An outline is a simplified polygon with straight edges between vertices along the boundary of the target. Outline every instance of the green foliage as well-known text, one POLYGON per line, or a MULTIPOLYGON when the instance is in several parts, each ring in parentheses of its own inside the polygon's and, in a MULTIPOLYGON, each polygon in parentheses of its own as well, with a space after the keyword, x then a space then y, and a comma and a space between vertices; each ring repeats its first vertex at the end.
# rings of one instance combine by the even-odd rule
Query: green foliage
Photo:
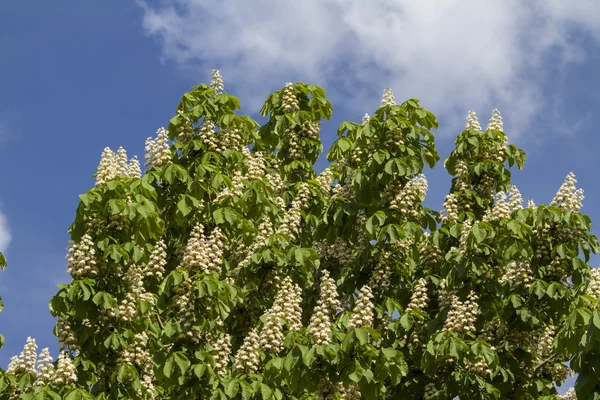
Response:
POLYGON ((460 133, 445 166, 453 178, 443 215, 422 205, 428 185, 422 172, 439 161, 432 129, 439 127, 435 116, 412 98, 398 105, 389 101, 361 123, 343 122, 326 157, 332 165, 318 176, 313 165, 323 150, 318 133, 321 121, 333 112, 322 88, 297 82, 269 95, 260 113, 270 119, 262 126, 247 116, 237 116, 240 100, 223 92, 215 80, 210 86, 201 84, 183 96, 168 127, 167 161, 152 162, 141 178, 122 173, 82 195, 70 232, 74 244, 69 259, 70 283, 62 285, 50 303, 51 313, 60 319, 55 332, 75 362, 77 383, 34 385, 35 375, 21 372, 4 374, 0 381, 0 399, 19 392, 27 399, 379 399, 557 399, 556 385, 568 378, 567 361, 579 376, 576 387, 579 399, 595 399, 600 391, 600 304, 592 289, 594 274, 586 261, 600 246, 590 231, 591 220, 565 199, 546 205, 523 207, 517 190, 511 186, 510 167, 524 168, 525 152, 509 144, 500 124, 483 131, 472 126, 460 133))

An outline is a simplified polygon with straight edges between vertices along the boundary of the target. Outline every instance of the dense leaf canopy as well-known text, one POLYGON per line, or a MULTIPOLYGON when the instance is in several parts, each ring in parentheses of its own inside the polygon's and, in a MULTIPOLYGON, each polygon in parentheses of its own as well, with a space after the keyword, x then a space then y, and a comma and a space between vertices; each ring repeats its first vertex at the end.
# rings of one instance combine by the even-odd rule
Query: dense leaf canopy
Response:
POLYGON ((600 275, 586 263, 599 248, 589 217, 579 212, 583 196, 571 174, 549 205, 524 204, 517 188, 511 185, 511 167, 524 168, 525 153, 507 141, 499 112, 495 110, 485 132, 472 111, 444 166, 454 178, 441 214, 422 205, 428 187, 423 168, 435 166, 439 160, 431 130, 439 127, 435 116, 412 98, 398 105, 387 89, 380 108, 360 123, 342 122, 327 157, 331 165, 318 175, 313 166, 323 150, 319 135, 321 122, 333 112, 322 87, 291 82, 269 96, 260 112, 269 119, 263 126, 247 116, 236 115, 240 100, 224 92, 219 71, 213 71, 213 81, 184 94, 169 125, 146 142, 146 169, 143 175, 137 158, 128 159, 125 150, 104 149, 94 187, 83 195, 70 231, 72 242, 67 256, 72 282, 60 286, 50 305, 63 351, 54 364, 46 349, 38 356, 33 338, 0 377, 0 398, 52 399, 454 399, 559 399, 556 389, 574 371, 579 374, 576 387, 578 399, 600 399, 600 275))

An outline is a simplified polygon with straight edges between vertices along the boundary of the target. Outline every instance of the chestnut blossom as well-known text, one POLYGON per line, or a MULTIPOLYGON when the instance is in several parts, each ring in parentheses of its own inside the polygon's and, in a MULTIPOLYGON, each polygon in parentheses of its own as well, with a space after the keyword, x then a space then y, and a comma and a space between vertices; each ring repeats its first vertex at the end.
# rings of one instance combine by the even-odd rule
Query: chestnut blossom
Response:
POLYGON ((216 95, 219 95, 223 93, 224 89, 224 83, 222 77, 218 69, 213 69, 212 72, 212 78, 210 84, 211 89, 215 92, 216 95))
POLYGON ((596 299, 600 298, 600 269, 596 268, 591 268, 589 271, 589 277, 588 286, 586 290, 585 294, 591 296, 596 299))
POLYGON ((361 289, 353 309, 351 317, 348 323, 348 328, 351 329, 361 327, 372 327, 374 310, 373 295, 371 288, 367 285, 364 285, 361 289))
POLYGON ((481 132, 481 125, 480 125, 477 117, 475 112, 473 110, 469 110, 465 127, 465 129, 470 129, 472 130, 481 132))
POLYGON ((334 313, 339 310, 339 302, 336 283, 330 276, 328 270, 323 270, 321 275, 320 292, 320 296, 310 321, 308 329, 311 335, 315 337, 316 345, 322 345, 329 344, 331 339, 331 320, 334 313))
POLYGON ((251 373, 257 373, 260 361, 259 357, 260 341, 257 328, 255 326, 248 334, 244 340, 235 357, 234 367, 237 371, 251 373))
POLYGON ((581 208, 584 197, 583 193, 583 189, 576 189, 575 185, 577 181, 574 174, 570 172, 552 200, 550 204, 558 206, 564 211, 573 211, 578 212, 581 208))
POLYGON ((294 92, 293 84, 289 82, 285 84, 283 91, 282 102, 282 107, 285 112, 291 112, 299 110, 298 100, 294 92))
POLYGON ((475 323, 478 313, 477 296, 472 290, 467 299, 463 302, 455 295, 451 295, 451 308, 448 313, 447 318, 444 324, 443 330, 448 331, 452 331, 456 333, 474 332, 475 328, 475 323))
POLYGON ((379 107, 384 107, 390 105, 394 105, 396 104, 394 100, 395 98, 391 89, 389 88, 384 89, 384 90, 381 102, 381 106, 379 107))
POLYGON ((66 257, 67 259, 67 269, 69 273, 75 279, 87 277, 95 277, 100 273, 97 265, 96 256, 95 245, 90 235, 86 233, 76 245, 72 241, 68 248, 66 257))
POLYGON ((224 376, 227 372, 227 368, 231 351, 231 345, 230 343, 231 339, 229 334, 225 333, 224 335, 219 337, 212 345, 214 352, 213 357, 215 361, 215 371, 217 375, 224 376))
POLYGON ((494 130, 503 131, 503 123, 501 115, 499 110, 495 108, 492 112, 492 117, 491 115, 490 121, 487 127, 487 130, 493 129, 494 130))
POLYGON ((204 226, 198 222, 194 228, 185 248, 182 263, 182 267, 192 270, 200 270, 201 272, 218 271, 221 269, 223 251, 224 249, 226 240, 219 227, 215 227, 207 241, 204 232, 204 226))
POLYGON ((146 165, 151 167, 156 166, 164 166, 169 164, 172 162, 172 158, 169 144, 168 143, 168 132, 162 127, 157 130, 157 135, 155 139, 151 138, 147 138, 145 144, 146 155, 145 153, 146 165))
POLYGON ((409 305, 407 306, 406 311, 415 310, 419 310, 424 311, 428 304, 427 285, 425 279, 421 278, 417 282, 414 288, 413 294, 412 294, 409 305))

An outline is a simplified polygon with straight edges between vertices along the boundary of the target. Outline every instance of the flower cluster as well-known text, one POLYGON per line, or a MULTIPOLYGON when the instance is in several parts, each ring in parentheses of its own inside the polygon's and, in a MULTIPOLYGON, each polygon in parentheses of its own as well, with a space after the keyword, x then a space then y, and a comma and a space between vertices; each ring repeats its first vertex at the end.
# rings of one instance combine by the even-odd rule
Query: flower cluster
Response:
POLYGON ((178 110, 177 113, 182 121, 177 129, 177 139, 181 142, 185 142, 193 138, 195 134, 192 124, 189 119, 184 116, 182 110, 178 110))
POLYGON ((330 276, 328 270, 322 270, 320 288, 320 296, 310 321, 308 329, 311 335, 314 336, 317 345, 325 345, 330 343, 331 327, 331 320, 333 313, 339 310, 339 302, 336 283, 330 276))
POLYGON ((235 357, 234 368, 241 372, 254 373, 258 371, 260 359, 259 360, 260 340, 257 327, 254 327, 248 334, 244 340, 235 357))
POLYGON ((139 162, 136 156, 132 157, 131 160, 127 161, 127 155, 125 150, 123 147, 119 147, 116 154, 107 146, 102 153, 100 162, 97 169, 96 182, 96 186, 103 184, 119 176, 133 178, 139 178, 141 175, 141 170, 139 162))
POLYGON ((356 194, 352 185, 353 175, 352 170, 348 170, 342 182, 335 185, 333 189, 332 197, 340 196, 347 201, 352 201, 356 200, 356 194))
POLYGON ((499 110, 497 109, 493 109, 491 117, 489 123, 487 127, 487 130, 494 130, 503 131, 503 121, 499 110))
POLYGON ((561 396, 562 399, 567 400, 577 400, 577 396, 575 391, 574 388, 569 388, 569 390, 564 394, 566 395, 561 396))
POLYGON ((227 373, 227 368, 231 351, 231 339, 229 334, 226 333, 218 338, 212 345, 214 351, 213 356, 215 363, 215 371, 218 375, 223 376, 227 373))
POLYGON ((475 328, 475 323, 478 313, 477 296, 474 291, 471 291, 467 299, 463 303, 456 295, 452 295, 451 300, 451 308, 448 313, 447 318, 444 324, 443 330, 448 331, 452 331, 456 333, 474 332, 475 328))
POLYGON ((283 346, 283 329, 282 320, 285 321, 290 330, 298 330, 302 327, 301 322, 302 309, 300 305, 302 300, 301 293, 301 289, 298 285, 293 283, 290 277, 285 277, 282 281, 279 290, 272 306, 266 313, 266 321, 261 332, 260 343, 260 347, 265 351, 279 352, 283 346))
POLYGON ((441 250, 430 238, 429 232, 424 232, 424 240, 420 243, 419 247, 419 251, 423 265, 431 267, 443 261, 443 255, 441 250))
POLYGON ((395 97, 392 92, 391 88, 384 89, 380 107, 384 107, 390 105, 395 105, 395 97))
POLYGON ((467 118, 467 121, 465 125, 465 129, 468 129, 481 132, 481 126, 479 122, 475 112, 473 110, 469 110, 467 118))
POLYGON ((59 316, 57 323, 56 329, 58 340, 61 344, 60 351, 62 351, 67 347, 71 350, 77 350, 76 339, 74 330, 71 324, 65 319, 59 316))
POLYGON ((544 359, 552 354, 552 350, 555 334, 556 329, 553 325, 549 325, 544 328, 539 330, 536 332, 535 349, 535 353, 538 359, 544 359))
POLYGON ((473 363, 474 362, 468 361, 470 360, 465 360, 465 369, 470 372, 475 374, 482 375, 488 375, 492 373, 492 371, 485 360, 481 359, 473 363))
POLYGON ((155 139, 148 137, 145 143, 145 147, 146 155, 145 153, 146 165, 151 167, 168 165, 172 162, 172 158, 169 144, 168 143, 168 132, 162 127, 157 130, 157 135, 155 139))
POLYGON ((502 192, 497 193, 495 197, 495 203, 491 210, 487 211, 483 218, 484 221, 490 221, 499 220, 507 218, 510 218, 512 212, 523 208, 522 204, 523 200, 520 192, 517 187, 513 185, 508 193, 502 192))
POLYGON ((255 180, 259 180, 265 177, 266 168, 264 158, 262 154, 258 152, 252 153, 246 146, 242 150, 243 155, 246 157, 248 165, 248 170, 246 174, 245 179, 251 181, 255 180))
POLYGON ((341 381, 338 386, 339 392, 341 396, 341 400, 360 400, 362 397, 358 384, 352 383, 347 385, 343 385, 341 381))
POLYGON ((135 317, 137 313, 137 303, 138 299, 152 304, 154 303, 154 299, 153 295, 145 290, 143 281, 144 277, 142 270, 142 268, 134 264, 132 264, 129 268, 125 276, 125 281, 128 283, 129 289, 125 295, 125 297, 120 303, 118 307, 119 311, 119 318, 123 321, 128 321, 135 317))
POLYGON ((564 211, 573 211, 578 212, 581 208, 584 197, 583 193, 583 189, 576 189, 575 185, 577 181, 574 174, 570 172, 552 200, 550 204, 558 206, 564 211))
POLYGON ((51 356, 48 348, 44 348, 41 352, 38 359, 37 364, 37 375, 35 385, 44 385, 50 383, 55 371, 54 370, 53 359, 51 356))
MULTIPOLYGON (((148 336, 146 332, 143 332, 135 334, 133 346, 122 351, 120 358, 121 362, 137 366, 141 371, 141 383, 149 395, 152 400, 154 397, 154 379, 153 360, 151 355, 147 348, 148 336)), ((138 391, 138 396, 142 395, 141 391, 138 391)))
POLYGON ((196 291, 192 290, 193 282, 191 279, 187 279, 175 288, 170 308, 178 319, 183 329, 183 333, 182 338, 190 341, 194 344, 198 344, 203 338, 204 334, 193 327, 197 324, 198 318, 196 304, 196 291))
POLYGON ((220 136, 219 135, 220 150, 224 151, 228 149, 240 151, 244 148, 244 138, 243 131, 235 126, 232 126, 228 129, 222 130, 220 136))
POLYGON ((165 267, 167 262, 166 243, 161 239, 156 243, 154 248, 150 254, 149 259, 145 267, 144 272, 145 277, 153 278, 157 281, 161 281, 165 272, 165 267))
POLYGON ((223 252, 225 246, 226 240, 219 227, 215 227, 207 241, 204 232, 204 226, 198 222, 194 228, 185 248, 182 262, 182 266, 191 270, 199 270, 202 272, 215 271, 219 271, 221 268, 223 252))
POLYGON ((74 385, 77 379, 75 368, 70 357, 64 352, 60 353, 55 370, 48 348, 44 348, 38 357, 36 351, 38 347, 34 338, 28 337, 22 352, 17 356, 12 357, 8 366, 6 372, 10 374, 31 373, 36 376, 35 385, 43 385, 51 383, 60 385, 69 384, 74 385))
POLYGON ((434 384, 430 382, 425 387, 424 400, 429 400, 437 391, 437 389, 434 384))
POLYGON ((417 281, 413 293, 411 296, 410 302, 405 311, 416 310, 424 310, 427 306, 428 302, 427 285, 426 280, 422 278, 417 281))
POLYGON ((317 178, 317 182, 319 183, 319 187, 321 191, 324 198, 328 201, 332 201, 334 196, 333 186, 334 178, 333 173, 330 168, 325 168, 320 174, 317 178))
POLYGON ((211 89, 215 92, 216 95, 219 95, 223 93, 224 89, 224 83, 222 77, 218 69, 213 69, 212 72, 212 78, 210 84, 211 89))
POLYGON ((383 251, 374 269, 369 282, 369 286, 373 288, 373 289, 382 290, 386 289, 390 285, 391 265, 391 252, 383 251))
POLYGON ((77 244, 70 242, 67 251, 67 269, 69 273, 74 279, 78 279, 86 277, 96 277, 99 273, 96 259, 95 246, 90 234, 85 234, 77 244))
POLYGON ((588 295, 593 297, 597 299, 600 298, 600 268, 593 268, 589 270, 589 281, 588 286, 585 293, 588 295))
POLYGON ((314 122, 304 121, 301 125, 297 125, 293 127, 289 127, 283 131, 284 140, 288 147, 290 157, 294 159, 302 159, 306 156, 305 149, 307 145, 304 139, 308 139, 316 143, 319 139, 320 121, 314 122))
POLYGON ((444 209, 441 213, 441 218, 442 222, 456 223, 458 219, 459 213, 459 204, 455 194, 451 193, 452 194, 447 195, 443 204, 444 209))
POLYGON ((396 193, 392 196, 390 203, 390 209, 398 211, 400 215, 413 218, 419 218, 419 211, 417 207, 415 207, 426 194, 428 187, 427 179, 422 174, 413 178, 409 181, 396 193))
POLYGON ((348 266, 353 264, 357 257, 354 255, 350 246, 346 241, 338 237, 332 244, 328 244, 326 240, 323 240, 315 243, 313 247, 322 259, 330 259, 337 260, 341 265, 348 266))
POLYGON ((208 150, 214 151, 219 148, 219 138, 216 132, 215 127, 216 126, 215 122, 205 117, 199 129, 198 136, 201 141, 207 146, 208 150))
POLYGON ((392 130, 386 137, 386 139, 384 143, 384 146, 391 149, 396 149, 405 144, 405 140, 403 131, 399 128, 392 130))
POLYGON ((25 345, 22 352, 17 356, 12 356, 10 362, 7 368, 7 373, 14 374, 18 372, 32 373, 36 373, 36 365, 37 355, 36 351, 38 347, 36 343, 34 338, 28 337, 25 345))
POLYGON ((508 264, 506 272, 502 276, 499 281, 502 284, 508 282, 512 282, 516 286, 522 286, 528 290, 531 285, 533 278, 533 273, 530 267, 529 263, 521 261, 514 261, 508 264))
POLYGON ((56 368, 53 379, 52 378, 53 382, 60 385, 65 384, 65 385, 69 384, 74 386, 77 381, 77 378, 75 366, 73 364, 72 360, 67 353, 63 352, 59 354, 56 368))
POLYGON ((267 180, 274 192, 274 195, 277 196, 276 199, 281 199, 280 195, 283 191, 286 186, 286 184, 277 170, 273 169, 267 175, 267 180))
POLYGON ((292 241, 296 239, 300 229, 301 219, 301 211, 309 206, 310 196, 309 187, 307 183, 303 182, 300 186, 296 197, 292 202, 290 209, 285 212, 283 220, 276 233, 289 236, 292 241))
POLYGON ((299 105, 298 100, 294 92, 294 88, 292 82, 287 82, 283 90, 282 103, 282 107, 285 112, 291 112, 299 110, 299 105))
POLYGON ((368 285, 364 285, 361 289, 352 312, 351 318, 348 322, 348 328, 351 329, 361 327, 372 327, 374 309, 372 289, 368 285))
POLYGON ((461 231, 461 235, 459 239, 459 250, 462 254, 466 254, 467 250, 466 242, 472 228, 472 224, 471 220, 465 219, 462 223, 461 231))

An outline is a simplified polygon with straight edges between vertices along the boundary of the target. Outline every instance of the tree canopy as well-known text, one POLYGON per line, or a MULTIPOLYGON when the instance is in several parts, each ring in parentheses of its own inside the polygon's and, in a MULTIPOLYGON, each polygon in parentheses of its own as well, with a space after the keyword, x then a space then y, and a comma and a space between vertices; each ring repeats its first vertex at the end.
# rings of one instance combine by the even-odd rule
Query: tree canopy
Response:
POLYGON ((600 399, 600 274, 586 263, 599 247, 588 216, 581 212, 583 193, 570 173, 549 205, 524 204, 518 189, 511 184, 511 167, 524 168, 525 152, 508 142, 499 111, 495 109, 485 131, 471 111, 464 130, 456 137, 455 148, 443 164, 453 179, 441 213, 422 205, 428 188, 423 169, 436 166, 439 159, 432 130, 438 128, 437 118, 414 98, 397 105, 391 90, 386 89, 380 108, 360 122, 343 122, 327 155, 329 166, 319 174, 313 166, 324 150, 320 140, 321 121, 329 119, 333 110, 321 86, 292 82, 268 96, 260 112, 269 120, 262 126, 248 116, 237 115, 241 101, 225 92, 221 75, 215 70, 210 85, 200 84, 183 95, 169 124, 146 141, 145 170, 121 148, 103 150, 94 188, 82 195, 70 232, 72 240, 66 259, 72 282, 61 285, 49 304, 62 352, 55 363, 46 348, 39 355, 33 338, 0 376, 0 399, 429 399, 560 399, 555 388, 574 372, 578 373, 577 385, 565 398, 600 399))

